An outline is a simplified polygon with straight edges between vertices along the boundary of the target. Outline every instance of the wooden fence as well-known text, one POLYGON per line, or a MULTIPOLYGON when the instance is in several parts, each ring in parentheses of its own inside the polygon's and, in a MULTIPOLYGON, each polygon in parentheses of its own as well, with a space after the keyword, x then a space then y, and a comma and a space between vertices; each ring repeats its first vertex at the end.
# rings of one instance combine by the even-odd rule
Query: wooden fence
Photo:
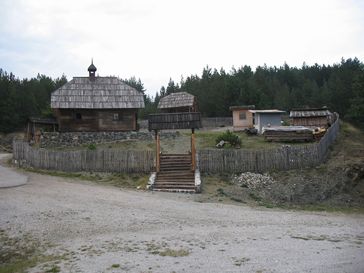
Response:
POLYGON ((317 143, 296 146, 284 145, 280 148, 275 149, 257 150, 219 150, 213 149, 199 150, 198 153, 199 168, 201 172, 214 173, 234 173, 251 171, 249 172, 262 172, 274 170, 282 170, 297 169, 316 166, 325 161, 327 157, 329 147, 336 139, 339 129, 339 120, 338 117, 334 123, 328 130, 322 139, 317 143))
POLYGON ((232 117, 217 117, 209 118, 205 117, 201 119, 202 123, 202 127, 209 128, 220 127, 233 126, 233 121, 232 117))
MULTIPOLYGON (((207 149, 198 151, 198 166, 201 172, 210 173, 234 173, 250 171, 253 172, 263 172, 273 170, 281 170, 296 169, 316 166, 326 160, 329 147, 336 139, 339 129, 339 121, 338 118, 330 128, 329 128, 324 137, 317 143, 296 146, 284 145, 280 148, 276 149, 256 150, 227 150, 207 149)), ((13 158, 18 161, 19 165, 30 166, 37 168, 65 171, 89 171, 104 172, 147 173, 155 170, 155 151, 149 151, 122 150, 110 149, 85 150, 73 151, 56 151, 34 148, 24 141, 13 141, 13 158)))
POLYGON ((69 172, 84 171, 107 172, 114 172, 135 173, 139 172, 148 173, 154 170, 155 162, 155 151, 149 151, 122 150, 114 149, 81 150, 75 151, 57 151, 34 148, 30 146, 27 142, 21 141, 13 141, 13 158, 18 161, 19 166, 29 166, 42 169, 56 170, 69 172))

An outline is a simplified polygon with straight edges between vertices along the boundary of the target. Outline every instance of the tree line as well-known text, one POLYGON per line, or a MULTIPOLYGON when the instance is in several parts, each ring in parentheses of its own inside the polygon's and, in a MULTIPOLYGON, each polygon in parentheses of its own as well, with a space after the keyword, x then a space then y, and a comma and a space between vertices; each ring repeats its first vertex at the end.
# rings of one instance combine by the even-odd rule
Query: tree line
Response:
POLYGON ((222 116, 232 116, 229 107, 235 105, 255 105, 257 109, 270 109, 275 108, 288 111, 294 108, 309 108, 327 106, 330 110, 338 112, 341 116, 354 121, 364 122, 364 64, 356 58, 343 60, 339 63, 331 65, 320 65, 316 64, 311 66, 304 64, 299 68, 290 66, 286 64, 280 67, 259 66, 254 70, 249 66, 243 66, 239 68, 232 68, 229 73, 222 69, 218 70, 205 67, 200 75, 191 75, 176 84, 171 78, 166 87, 162 87, 155 97, 155 104, 164 96, 174 92, 185 91, 197 97, 199 109, 202 114, 209 117, 222 116))
MULTIPOLYGON (((239 68, 233 68, 228 73, 223 69, 218 70, 207 67, 203 69, 201 75, 191 75, 177 83, 171 78, 165 88, 163 85, 154 97, 146 95, 144 85, 141 80, 134 77, 122 80, 145 94, 145 109, 140 109, 139 118, 146 118, 148 114, 156 112, 158 103, 161 97, 175 92, 186 91, 196 96, 200 112, 206 117, 231 116, 229 107, 235 105, 255 105, 257 109, 269 109, 276 108, 287 111, 293 108, 314 107, 328 106, 330 110, 338 112, 343 117, 359 123, 364 123, 364 65, 358 58, 342 60, 339 64, 328 65, 309 65, 303 64, 300 68, 290 67, 287 63, 280 67, 259 66, 254 70, 249 66, 243 66, 239 68)), ((8 73, 0 68, 0 132, 9 132, 23 128, 28 117, 32 116, 51 117, 52 113, 50 106, 50 97, 52 92, 67 82, 65 75, 55 79, 44 75, 38 75, 34 78, 21 80, 12 73, 8 73)))

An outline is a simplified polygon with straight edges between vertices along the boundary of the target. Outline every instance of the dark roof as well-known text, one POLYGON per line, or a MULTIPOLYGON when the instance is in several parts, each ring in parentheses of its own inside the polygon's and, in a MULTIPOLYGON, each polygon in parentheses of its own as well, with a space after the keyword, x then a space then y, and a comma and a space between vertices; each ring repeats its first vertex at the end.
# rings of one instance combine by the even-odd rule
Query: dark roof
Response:
POLYGON ((29 122, 39 124, 58 124, 57 120, 54 118, 45 118, 33 117, 29 117, 28 120, 29 122))
POLYGON ((282 114, 286 112, 284 111, 275 109, 272 109, 268 110, 249 110, 250 112, 260 114, 282 114))
POLYGON ((270 127, 264 127, 264 130, 266 131, 270 131, 287 132, 312 132, 312 130, 306 127, 302 126, 274 126, 270 127))
POLYGON ((326 108, 312 108, 308 109, 294 109, 290 111, 290 116, 291 118, 310 117, 322 117, 331 115, 331 112, 326 108))
POLYGON ((148 126, 149 130, 154 130, 177 129, 196 129, 201 128, 201 114, 198 112, 182 112, 178 113, 166 113, 150 114, 148 117, 148 126))
POLYGON ((91 64, 88 68, 88 71, 96 72, 97 70, 97 69, 93 63, 93 60, 91 64))
POLYGON ((255 109, 255 105, 244 105, 240 106, 230 106, 229 109, 230 111, 237 110, 250 110, 255 109))
POLYGON ((114 109, 137 108, 144 108, 144 101, 143 94, 132 87, 131 87, 116 77, 96 77, 93 81, 88 77, 75 77, 70 81, 52 93, 51 98, 51 108, 62 108, 85 109, 114 109))
POLYGON ((176 92, 178 93, 173 93, 160 99, 158 106, 159 109, 168 108, 187 107, 192 107, 194 103, 194 96, 186 92, 176 92))

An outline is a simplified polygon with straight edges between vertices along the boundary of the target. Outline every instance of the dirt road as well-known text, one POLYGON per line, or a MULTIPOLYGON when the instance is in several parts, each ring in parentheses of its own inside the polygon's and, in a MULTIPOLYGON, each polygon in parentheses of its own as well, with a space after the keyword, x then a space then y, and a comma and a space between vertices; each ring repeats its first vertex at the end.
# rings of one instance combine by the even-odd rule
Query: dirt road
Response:
POLYGON ((14 256, 33 261, 28 263, 35 265, 29 272, 278 272, 364 272, 364 215, 352 215, 306 212, 286 211, 275 209, 260 209, 241 206, 194 202, 190 195, 129 191, 112 187, 35 174, 30 174, 28 183, 22 187, 0 189, 0 253, 3 265, 16 262, 14 256))

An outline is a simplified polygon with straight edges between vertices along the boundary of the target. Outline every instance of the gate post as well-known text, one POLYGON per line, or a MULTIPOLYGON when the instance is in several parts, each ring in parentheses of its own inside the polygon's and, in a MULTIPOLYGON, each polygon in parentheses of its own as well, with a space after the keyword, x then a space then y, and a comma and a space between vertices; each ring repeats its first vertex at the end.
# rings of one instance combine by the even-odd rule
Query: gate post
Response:
POLYGON ((160 136, 158 130, 155 130, 156 149, 156 172, 158 173, 160 170, 160 136))
POLYGON ((195 136, 194 129, 192 129, 191 140, 191 155, 192 171, 195 171, 196 167, 196 157, 195 153, 196 155, 195 142, 195 136))

